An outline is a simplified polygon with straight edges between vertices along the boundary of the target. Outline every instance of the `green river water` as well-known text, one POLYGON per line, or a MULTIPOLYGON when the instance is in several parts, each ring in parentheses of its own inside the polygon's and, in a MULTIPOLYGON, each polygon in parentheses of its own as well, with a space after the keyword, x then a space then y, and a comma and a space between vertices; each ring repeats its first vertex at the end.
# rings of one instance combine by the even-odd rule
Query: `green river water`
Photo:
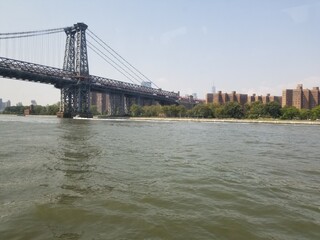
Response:
POLYGON ((91 239, 237 239, 242 240, 261 239, 320 240, 320 126, 223 123, 177 122, 155 121, 109 120, 82 120, 60 119, 53 117, 24 117, 0 115, 0 239, 58 239, 91 239))

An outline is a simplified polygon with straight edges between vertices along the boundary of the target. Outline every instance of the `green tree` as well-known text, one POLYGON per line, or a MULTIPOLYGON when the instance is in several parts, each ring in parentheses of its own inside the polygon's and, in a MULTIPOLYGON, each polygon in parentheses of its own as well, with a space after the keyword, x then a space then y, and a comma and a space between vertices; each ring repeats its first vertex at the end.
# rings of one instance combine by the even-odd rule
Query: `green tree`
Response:
POLYGON ((59 110, 59 106, 58 104, 54 104, 52 105, 48 105, 46 106, 47 110, 47 114, 50 115, 56 115, 59 110))
POLYGON ((211 104, 213 103, 209 104, 208 105, 211 110, 213 119, 214 118, 217 117, 216 114, 217 109, 220 108, 220 105, 215 103, 211 104))
POLYGON ((130 108, 130 110, 131 116, 136 117, 137 117, 141 116, 142 112, 142 107, 136 104, 133 104, 130 108))
POLYGON ((166 105, 161 107, 161 111, 164 115, 166 117, 176 117, 177 115, 177 110, 176 105, 166 105))
POLYGON ((186 116, 190 118, 196 117, 195 116, 194 112, 193 107, 192 109, 188 109, 186 112, 186 116))
POLYGON ((225 110, 224 106, 223 105, 219 105, 219 106, 215 108, 214 112, 214 116, 217 118, 224 118, 226 117, 225 110))
POLYGON ((266 117, 267 115, 267 111, 266 106, 260 101, 256 101, 258 102, 254 102, 246 106, 246 110, 247 118, 256 119, 262 117, 266 117))
POLYGON ((177 113, 177 117, 181 117, 179 118, 184 117, 186 116, 186 111, 187 113, 186 107, 182 105, 178 105, 177 107, 176 105, 177 113))
POLYGON ((224 113, 225 117, 230 118, 235 118, 239 119, 244 117, 244 112, 242 107, 239 103, 235 102, 229 102, 224 105, 224 113))
POLYGON ((288 120, 295 119, 299 118, 300 114, 299 109, 296 109, 298 108, 291 106, 293 107, 290 107, 286 106, 282 108, 281 113, 281 119, 286 119, 288 120))
POLYGON ((315 107, 311 110, 312 118, 313 120, 320 119, 320 105, 319 105, 315 107))
POLYGON ((90 111, 94 116, 98 115, 102 115, 101 114, 98 110, 96 105, 91 105, 90 107, 90 111))
POLYGON ((312 119, 312 114, 311 110, 307 109, 301 109, 300 112, 300 117, 298 117, 302 120, 305 120, 312 119))
POLYGON ((12 106, 10 107, 6 107, 3 112, 5 114, 23 114, 25 109, 28 107, 20 106, 12 106))
POLYGON ((274 102, 270 102, 265 105, 265 107, 267 115, 273 118, 279 118, 281 115, 281 104, 279 102, 273 101, 274 102))
POLYGON ((38 115, 45 115, 49 114, 47 112, 47 108, 43 106, 39 105, 34 106, 32 108, 32 110, 31 114, 38 115))
POLYGON ((213 114, 211 108, 206 104, 200 104, 196 105, 193 109, 193 113, 194 117, 207 118, 212 118, 213 116, 213 114))
POLYGON ((161 110, 162 110, 160 105, 152 105, 148 106, 145 106, 141 109, 143 109, 143 111, 142 115, 145 117, 157 117, 161 114, 161 110))

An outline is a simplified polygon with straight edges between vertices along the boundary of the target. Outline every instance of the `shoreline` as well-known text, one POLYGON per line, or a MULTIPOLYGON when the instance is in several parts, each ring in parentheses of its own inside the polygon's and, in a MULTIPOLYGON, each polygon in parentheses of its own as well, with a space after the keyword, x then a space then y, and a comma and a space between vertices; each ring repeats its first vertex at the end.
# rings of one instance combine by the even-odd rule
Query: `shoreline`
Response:
POLYGON ((320 125, 320 121, 297 120, 293 120, 265 119, 218 119, 214 118, 210 119, 202 118, 177 118, 149 117, 151 118, 145 117, 129 117, 128 119, 136 121, 157 121, 188 122, 204 122, 233 123, 253 123, 274 124, 283 124, 304 125, 320 125))
MULTIPOLYGON (((103 118, 99 118, 99 116, 94 116, 91 120, 120 120, 145 121, 151 121, 174 122, 196 122, 213 123, 217 122, 218 123, 248 123, 265 124, 269 124, 304 125, 320 125, 320 120, 310 121, 312 120, 291 120, 269 119, 228 119, 206 118, 178 118, 156 117, 117 117, 103 118)), ((56 118, 56 115, 29 115, 32 117, 47 117, 56 118)), ((13 114, 0 114, 0 116, 18 116, 13 114)), ((90 120, 90 118, 80 118, 86 120, 90 120)))

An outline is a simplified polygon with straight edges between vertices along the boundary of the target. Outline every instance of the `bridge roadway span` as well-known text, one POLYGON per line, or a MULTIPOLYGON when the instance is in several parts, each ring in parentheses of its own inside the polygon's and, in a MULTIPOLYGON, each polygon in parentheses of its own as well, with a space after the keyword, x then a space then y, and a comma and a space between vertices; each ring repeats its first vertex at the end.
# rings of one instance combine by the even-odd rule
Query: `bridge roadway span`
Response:
POLYGON ((125 95, 152 99, 160 102, 164 104, 176 104, 179 98, 179 93, 172 92, 154 88, 146 87, 139 85, 115 80, 91 75, 85 77, 77 76, 77 73, 43 65, 26 62, 8 58, 0 57, 0 77, 28 81, 54 85, 56 88, 60 89, 64 87, 79 84, 89 84, 92 92, 108 93, 125 94, 125 95))

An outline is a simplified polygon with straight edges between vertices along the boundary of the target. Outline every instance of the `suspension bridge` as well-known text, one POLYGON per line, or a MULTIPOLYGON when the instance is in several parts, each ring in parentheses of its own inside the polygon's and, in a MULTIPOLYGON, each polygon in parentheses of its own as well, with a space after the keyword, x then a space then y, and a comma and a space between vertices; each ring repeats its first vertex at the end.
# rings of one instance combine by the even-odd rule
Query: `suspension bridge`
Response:
MULTIPOLYGON (((144 105, 159 104, 163 105, 176 104, 179 99, 179 92, 166 91, 159 88, 156 84, 119 54, 88 28, 86 24, 82 23, 78 23, 69 27, 32 31, 8 33, 0 33, 0 77, 19 80, 50 84, 61 91, 60 110, 57 116, 68 118, 76 116, 85 117, 92 117, 90 110, 90 104, 102 104, 107 115, 116 116, 122 116, 128 114, 131 106, 135 104, 142 106, 144 105), (123 75, 129 82, 121 81, 89 74, 88 53, 87 48, 123 75), (60 34, 60 39, 63 32, 64 36, 64 46, 63 67, 59 69, 59 64, 55 63, 46 64, 42 63, 43 59, 47 59, 43 62, 53 61, 57 58, 45 53, 54 47, 49 42, 49 40, 43 40, 43 36, 49 37, 60 34), (38 37, 38 42, 32 40, 38 37), (8 57, 11 53, 14 57, 8 57)), ((59 54, 57 62, 63 57, 59 54)))

